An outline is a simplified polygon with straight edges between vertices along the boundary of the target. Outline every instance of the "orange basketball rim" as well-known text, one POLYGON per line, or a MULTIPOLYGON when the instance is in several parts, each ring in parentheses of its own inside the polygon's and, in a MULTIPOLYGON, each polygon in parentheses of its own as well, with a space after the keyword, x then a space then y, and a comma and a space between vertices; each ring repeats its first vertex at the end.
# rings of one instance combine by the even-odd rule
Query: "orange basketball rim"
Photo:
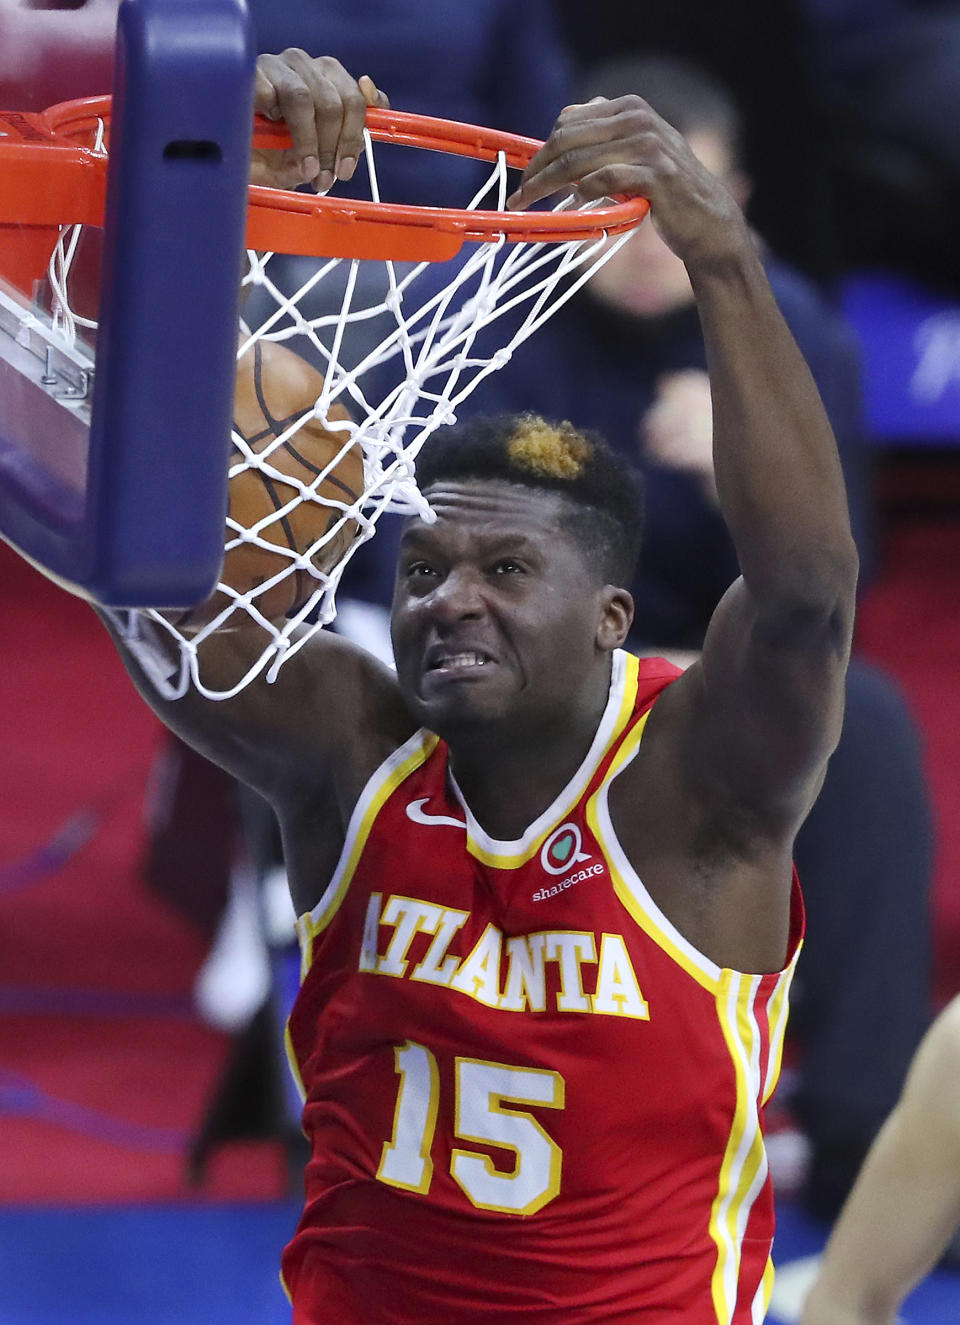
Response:
MULTIPOLYGON (((345 200, 259 186, 250 186, 246 236, 247 248, 308 256, 443 261, 455 256, 464 242, 514 241, 569 242, 619 234, 634 227, 648 211, 647 201, 639 197, 581 211, 512 212, 388 204, 366 200, 345 200)), ((0 273, 23 289, 44 270, 59 226, 74 224, 102 225, 105 205, 111 98, 106 96, 60 103, 39 114, 0 111, 0 273)), ((542 145, 536 140, 485 128, 398 111, 367 108, 367 127, 373 139, 494 162, 502 156, 507 166, 522 171, 542 145)), ((278 150, 292 145, 285 125, 255 116, 252 144, 255 149, 278 150)))

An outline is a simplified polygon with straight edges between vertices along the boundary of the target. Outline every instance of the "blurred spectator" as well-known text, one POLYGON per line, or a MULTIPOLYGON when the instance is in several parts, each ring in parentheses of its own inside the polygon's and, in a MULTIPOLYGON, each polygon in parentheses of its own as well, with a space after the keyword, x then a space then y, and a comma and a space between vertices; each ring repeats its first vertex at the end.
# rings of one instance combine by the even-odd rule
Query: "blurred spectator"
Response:
POLYGON ((848 259, 890 263, 960 289, 960 248, 957 241, 957 219, 960 214, 960 140, 955 129, 960 109, 960 6, 953 0, 804 0, 811 54, 811 85, 832 127, 828 147, 836 168, 839 191, 837 215, 847 241, 848 259))
POLYGON ((750 215, 777 250, 820 280, 833 280, 849 265, 890 265, 956 289, 960 284, 955 221, 960 205, 959 146, 954 128, 960 96, 960 6, 956 0, 779 0, 736 0, 724 6, 721 23, 710 0, 677 0, 668 7, 646 0, 622 7, 600 28, 578 0, 555 0, 563 33, 580 60, 594 64, 617 53, 662 50, 695 61, 733 89, 747 119, 746 154, 757 188, 750 215))
POLYGON ((578 63, 580 74, 611 59, 657 52, 692 62, 732 92, 742 116, 742 153, 753 183, 748 215, 775 252, 824 284, 834 281, 839 271, 838 237, 831 190, 828 131, 812 85, 804 0, 728 0, 720 12, 714 0, 674 0, 669 4, 640 0, 605 13, 603 25, 596 22, 592 11, 579 0, 554 0, 563 34, 578 63))
MULTIPOLYGON (((929 967, 928 888, 931 865, 931 826, 916 733, 895 685, 877 670, 855 659, 849 671, 845 728, 818 801, 798 836, 796 857, 808 904, 808 938, 796 981, 794 1025, 803 1047, 793 1108, 814 1146, 805 1195, 812 1209, 830 1216, 838 1210, 874 1134, 895 1101, 912 1055, 927 1023, 929 967), (887 986, 876 978, 894 954, 897 975, 887 986)), ((716 504, 712 476, 710 399, 699 327, 686 271, 646 222, 610 260, 604 269, 469 399, 471 413, 532 410, 601 432, 614 445, 637 456, 647 477, 647 529, 639 574, 632 587, 638 608, 633 642, 645 653, 698 650, 713 607, 739 570, 716 504)), ((815 289, 796 272, 768 257, 768 272, 780 305, 813 371, 836 432, 850 491, 853 525, 867 568, 870 564, 870 493, 860 417, 858 364, 849 331, 815 289)), ((703 161, 742 199, 749 185, 738 163, 738 116, 723 90, 687 63, 654 58, 611 63, 585 76, 580 99, 637 90, 687 137, 703 161)))

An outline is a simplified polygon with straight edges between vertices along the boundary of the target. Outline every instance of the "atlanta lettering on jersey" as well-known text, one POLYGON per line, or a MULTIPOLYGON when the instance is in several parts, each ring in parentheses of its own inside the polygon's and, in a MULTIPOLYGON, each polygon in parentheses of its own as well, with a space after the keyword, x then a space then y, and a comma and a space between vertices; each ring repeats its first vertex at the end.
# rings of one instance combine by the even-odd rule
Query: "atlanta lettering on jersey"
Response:
POLYGON ((445 987, 494 1009, 510 1012, 546 1011, 548 998, 547 965, 553 962, 560 978, 553 999, 557 1012, 592 1013, 649 1020, 649 1007, 641 992, 624 938, 618 934, 568 930, 546 930, 510 938, 489 922, 471 951, 461 959, 448 951, 456 935, 468 920, 470 913, 402 895, 390 895, 384 905, 382 892, 370 895, 358 963, 361 972, 445 987), (407 956, 416 934, 429 934, 433 938, 421 960, 413 966, 407 956), (392 930, 383 947, 381 930, 392 930))

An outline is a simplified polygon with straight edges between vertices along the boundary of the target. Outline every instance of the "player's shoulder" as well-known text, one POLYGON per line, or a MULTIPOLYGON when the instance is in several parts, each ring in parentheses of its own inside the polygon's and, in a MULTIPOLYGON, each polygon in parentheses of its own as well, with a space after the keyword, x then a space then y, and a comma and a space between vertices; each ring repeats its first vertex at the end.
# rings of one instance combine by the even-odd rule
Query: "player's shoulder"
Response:
POLYGON ((662 654, 637 657, 637 674, 638 694, 642 695, 649 691, 657 694, 662 688, 682 675, 686 669, 696 661, 699 655, 693 652, 679 651, 672 651, 668 657, 662 654))
POLYGON ((395 672, 371 653, 346 638, 329 631, 322 631, 313 637, 305 648, 305 677, 295 703, 302 706, 302 720, 307 724, 315 717, 323 728, 333 732, 341 758, 351 763, 361 760, 367 743, 374 746, 377 754, 402 745, 415 731, 417 726, 402 695, 395 672))
POLYGON ((633 675, 632 716, 624 729, 624 735, 632 731, 631 742, 639 735, 640 742, 639 757, 628 762, 616 778, 615 801, 635 800, 638 794, 645 803, 650 796, 656 801, 671 788, 675 791, 682 781, 673 770, 677 766, 682 770, 686 751, 689 746, 688 728, 696 719, 695 691, 685 670, 671 661, 660 656, 643 656, 632 661, 631 670, 633 675))
POLYGON ((949 1080, 960 1101, 960 1092, 955 1091, 955 1083, 960 1081, 960 996, 957 996, 942 1010, 928 1031, 921 1052, 926 1060, 925 1067, 945 1083, 949 1080))
POLYGON ((213 706, 233 735, 230 744, 236 774, 267 796, 277 811, 292 812, 333 799, 346 818, 373 772, 416 731, 417 726, 402 697, 394 671, 358 645, 325 629, 314 634, 286 660, 274 678, 262 675, 245 688, 237 700, 213 706))

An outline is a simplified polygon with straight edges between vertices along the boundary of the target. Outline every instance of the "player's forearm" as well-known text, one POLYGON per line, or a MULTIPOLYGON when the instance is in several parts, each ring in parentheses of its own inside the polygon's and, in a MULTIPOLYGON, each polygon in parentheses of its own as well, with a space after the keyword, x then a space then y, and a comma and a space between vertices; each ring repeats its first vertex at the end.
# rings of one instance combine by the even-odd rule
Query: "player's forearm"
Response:
POLYGON ((957 1176, 957 1130, 952 1088, 957 1056, 949 1043, 944 1058, 939 1057, 940 1044, 928 1035, 913 1064, 901 1101, 883 1125, 831 1234, 820 1271, 805 1308, 801 1325, 893 1325, 900 1305, 916 1284, 932 1269, 956 1226, 960 1204, 957 1176))
POLYGON ((718 494, 746 582, 762 614, 792 618, 852 611, 857 565, 840 465, 833 434, 813 379, 776 305, 758 255, 746 233, 724 251, 689 265, 706 344, 714 411, 714 458, 718 494))
POLYGON ((800 1325, 895 1325, 897 1317, 896 1309, 888 1310, 877 1310, 866 1307, 849 1306, 838 1303, 827 1288, 822 1288, 818 1285, 811 1294, 806 1304, 800 1325))
MULTIPOLYGON (((899 1306, 915 1279, 905 1275, 897 1263, 894 1274, 890 1273, 891 1262, 898 1262, 895 1248, 893 1255, 885 1257, 871 1241, 863 1224, 842 1215, 840 1222, 832 1235, 820 1272, 805 1302, 800 1325, 895 1325, 899 1306)), ((882 1228, 877 1242, 883 1247, 884 1240, 882 1228)), ((879 1193, 881 1205, 884 1193, 879 1193)))

